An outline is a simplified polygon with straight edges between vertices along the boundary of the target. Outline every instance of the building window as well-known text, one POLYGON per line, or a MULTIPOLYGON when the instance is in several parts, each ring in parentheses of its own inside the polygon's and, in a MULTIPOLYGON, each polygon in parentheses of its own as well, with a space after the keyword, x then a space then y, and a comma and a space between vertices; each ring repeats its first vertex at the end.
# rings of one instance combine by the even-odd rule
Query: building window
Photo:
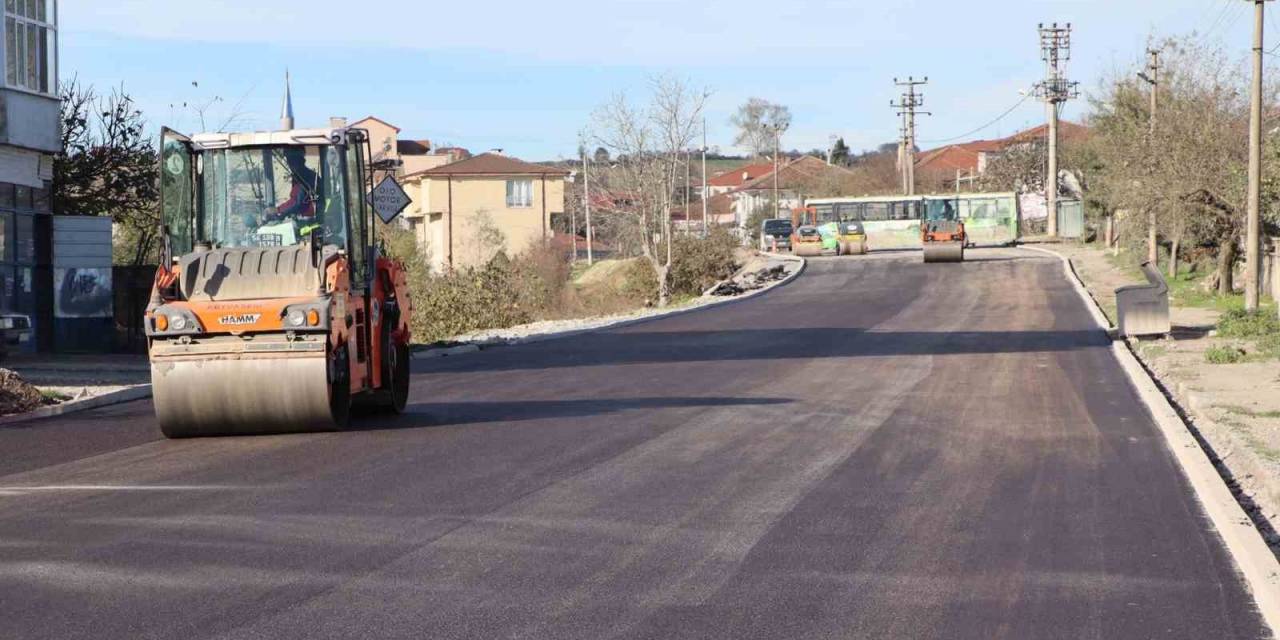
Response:
POLYGON ((6 85, 46 94, 56 93, 56 36, 54 0, 5 0, 4 28, 5 34, 6 85))
POLYGON ((532 179, 518 179, 506 181, 506 204, 508 208, 527 207, 531 207, 533 200, 533 183, 532 179))

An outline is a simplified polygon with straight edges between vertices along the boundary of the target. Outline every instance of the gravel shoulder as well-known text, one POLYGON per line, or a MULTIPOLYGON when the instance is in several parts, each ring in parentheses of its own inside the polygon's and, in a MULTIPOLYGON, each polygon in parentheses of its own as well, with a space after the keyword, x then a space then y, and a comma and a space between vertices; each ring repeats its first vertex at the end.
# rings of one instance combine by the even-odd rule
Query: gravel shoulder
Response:
MULTIPOLYGON (((1170 304, 1173 333, 1165 339, 1147 340, 1128 339, 1134 352, 1176 402, 1209 450, 1210 456, 1228 478, 1230 486, 1260 528, 1273 551, 1280 552, 1280 536, 1275 529, 1280 525, 1280 367, 1275 360, 1254 360, 1228 364, 1209 364, 1205 353, 1211 349, 1238 345, 1249 349, 1247 344, 1217 336, 1214 328, 1221 314, 1217 309, 1170 304)), ((1117 266, 1103 249, 1077 244, 1063 244, 1046 247, 1068 257, 1087 288, 1115 326, 1115 288, 1146 281, 1140 274, 1117 266)))

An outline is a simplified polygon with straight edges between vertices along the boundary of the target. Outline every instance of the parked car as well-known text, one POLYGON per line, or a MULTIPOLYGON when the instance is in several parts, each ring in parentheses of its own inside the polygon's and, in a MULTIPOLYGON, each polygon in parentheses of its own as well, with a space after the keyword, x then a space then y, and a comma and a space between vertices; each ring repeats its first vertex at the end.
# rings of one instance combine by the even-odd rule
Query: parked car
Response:
POLYGON ((8 355, 11 348, 30 342, 32 334, 30 317, 22 314, 0 311, 0 360, 8 355))
POLYGON ((776 218, 774 219, 767 219, 762 222, 760 245, 761 251, 770 251, 776 249, 780 251, 791 249, 791 236, 793 232, 792 221, 788 219, 776 218))

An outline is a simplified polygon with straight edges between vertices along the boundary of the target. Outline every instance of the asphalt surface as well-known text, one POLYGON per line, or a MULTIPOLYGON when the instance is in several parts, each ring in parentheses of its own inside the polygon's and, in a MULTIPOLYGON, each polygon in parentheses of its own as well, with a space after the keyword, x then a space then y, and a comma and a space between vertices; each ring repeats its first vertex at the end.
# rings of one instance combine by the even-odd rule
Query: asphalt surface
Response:
POLYGON ((361 420, 355 432, 163 442, 145 401, 0 429, 0 638, 1268 638, 1238 572, 1057 261, 1009 250, 972 251, 964 264, 919 264, 919 254, 814 260, 798 281, 755 299, 606 332, 415 363, 412 404, 406 416, 361 420))

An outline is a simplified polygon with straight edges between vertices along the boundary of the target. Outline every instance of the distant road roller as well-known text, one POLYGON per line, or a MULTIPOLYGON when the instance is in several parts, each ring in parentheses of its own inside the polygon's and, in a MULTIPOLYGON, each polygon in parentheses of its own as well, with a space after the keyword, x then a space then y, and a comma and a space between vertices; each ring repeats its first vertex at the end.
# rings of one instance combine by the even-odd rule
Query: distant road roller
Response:
POLYGON ((371 167, 367 132, 356 128, 298 129, 289 128, 274 132, 200 134, 188 137, 162 129, 160 156, 163 253, 145 318, 155 409, 161 431, 170 438, 334 430, 347 427, 353 402, 397 413, 404 409, 409 391, 410 300, 403 265, 381 254, 373 239, 376 224, 390 222, 409 201, 389 174, 372 190, 374 174, 389 167, 371 167))
POLYGON ((941 262, 962 262, 964 258, 964 251, 967 240, 964 224, 958 216, 957 201, 950 199, 930 199, 926 201, 924 218, 921 224, 923 259, 924 263, 941 262))
POLYGON ((797 256, 810 257, 821 256, 823 249, 823 239, 818 228, 811 225, 804 225, 797 228, 792 237, 791 241, 792 253, 797 256))
POLYGON ((838 224, 837 245, 837 255, 861 255, 867 253, 867 240, 865 231, 861 221, 843 221, 838 224))

